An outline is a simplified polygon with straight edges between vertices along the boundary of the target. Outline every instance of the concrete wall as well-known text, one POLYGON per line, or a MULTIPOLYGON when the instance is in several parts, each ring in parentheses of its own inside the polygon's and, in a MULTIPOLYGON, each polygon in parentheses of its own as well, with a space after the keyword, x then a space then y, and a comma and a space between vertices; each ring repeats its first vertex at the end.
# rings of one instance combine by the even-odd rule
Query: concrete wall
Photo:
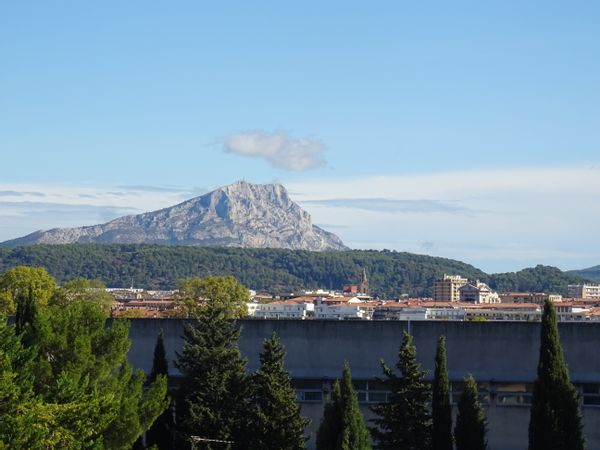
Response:
MULTIPOLYGON (((239 345, 243 354, 248 360, 248 370, 256 370, 259 364, 258 357, 264 339, 276 331, 287 350, 286 366, 294 378, 333 379, 339 376, 345 359, 350 362, 354 379, 371 379, 381 376, 379 361, 382 357, 391 365, 395 364, 403 330, 410 328, 422 366, 432 374, 436 342, 439 335, 446 335, 449 376, 451 380, 460 380, 470 372, 478 381, 506 382, 531 382, 535 379, 539 341, 539 323, 499 322, 480 323, 423 321, 410 323, 394 321, 309 321, 245 320, 239 345)), ((584 323, 560 323, 560 334, 572 380, 576 383, 600 383, 600 324, 584 323)), ((150 371, 155 338, 160 328, 164 329, 167 352, 170 364, 176 357, 175 352, 181 350, 183 321, 170 319, 134 319, 130 334, 132 341, 130 360, 135 367, 150 371)), ((493 399, 486 409, 489 425, 489 450, 511 450, 526 449, 529 408, 525 406, 496 406, 493 399)), ((589 449, 600 448, 600 408, 584 407, 585 429, 589 449)), ((308 431, 313 435, 321 417, 323 404, 302 404, 303 413, 313 420, 308 431)), ((179 374, 171 367, 173 376, 179 374)), ((365 415, 370 416, 366 406, 365 415)))

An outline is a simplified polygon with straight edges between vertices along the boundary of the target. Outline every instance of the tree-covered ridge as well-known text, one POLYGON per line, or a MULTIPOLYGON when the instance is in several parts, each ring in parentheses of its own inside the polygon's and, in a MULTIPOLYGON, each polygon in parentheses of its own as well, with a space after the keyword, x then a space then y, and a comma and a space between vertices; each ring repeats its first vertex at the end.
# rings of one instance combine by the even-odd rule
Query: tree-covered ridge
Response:
POLYGON ((567 284, 583 280, 575 276, 566 274, 555 268, 540 266, 514 273, 490 275, 468 264, 450 259, 392 251, 356 250, 337 252, 317 252, 271 249, 262 249, 137 245, 70 244, 66 245, 41 245, 11 248, 0 248, 0 273, 18 265, 43 266, 61 283, 75 278, 100 279, 109 286, 128 286, 132 284, 151 289, 166 289, 175 287, 177 280, 191 276, 232 275, 252 289, 285 292, 308 288, 338 288, 345 284, 358 282, 363 269, 367 271, 371 293, 383 297, 395 297, 405 293, 411 296, 430 296, 434 280, 444 273, 458 274, 487 282, 495 289, 503 291, 541 291, 565 293, 567 284))
POLYGON ((599 265, 588 268, 579 270, 574 270, 566 272, 571 275, 577 276, 592 280, 600 283, 600 265, 599 265))

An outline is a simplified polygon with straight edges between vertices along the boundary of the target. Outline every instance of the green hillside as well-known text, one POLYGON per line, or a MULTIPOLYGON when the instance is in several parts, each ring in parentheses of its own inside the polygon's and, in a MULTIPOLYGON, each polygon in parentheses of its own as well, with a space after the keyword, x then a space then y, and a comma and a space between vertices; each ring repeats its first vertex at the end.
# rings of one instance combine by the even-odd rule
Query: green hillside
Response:
POLYGON ((580 270, 567 271, 567 273, 576 276, 582 277, 596 282, 600 282, 600 265, 580 270))
POLYGON ((339 288, 345 284, 358 282, 363 269, 367 270, 372 294, 382 297, 396 297, 402 294, 414 296, 430 296, 433 281, 444 273, 459 274, 471 278, 489 282, 492 287, 501 290, 510 290, 564 292, 567 284, 579 280, 576 276, 564 274, 558 269, 540 266, 515 273, 488 275, 473 266, 450 259, 390 251, 355 250, 339 252, 315 252, 269 249, 260 249, 143 245, 70 244, 66 245, 40 245, 11 248, 0 248, 0 273, 17 265, 43 266, 60 282, 79 277, 100 279, 110 286, 134 286, 157 289, 172 288, 180 277, 231 274, 252 289, 276 292, 288 292, 305 288, 339 288))

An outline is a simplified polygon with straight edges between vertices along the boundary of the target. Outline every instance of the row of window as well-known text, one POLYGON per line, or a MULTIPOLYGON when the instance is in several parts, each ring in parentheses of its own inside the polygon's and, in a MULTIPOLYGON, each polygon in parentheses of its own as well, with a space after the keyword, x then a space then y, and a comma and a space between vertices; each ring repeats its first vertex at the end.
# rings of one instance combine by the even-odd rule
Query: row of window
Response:
MULTIPOLYGON (((501 383, 479 382, 478 386, 480 402, 484 405, 489 405, 493 398, 495 406, 530 406, 532 399, 532 391, 533 385, 529 383, 501 383)), ((332 381, 327 380, 292 379, 292 385, 295 390, 299 402, 313 403, 322 402, 331 390, 332 381)), ((385 388, 384 384, 377 380, 354 380, 353 383, 359 403, 379 403, 388 401, 390 393, 385 388)), ((583 406, 600 407, 600 383, 598 384, 585 384, 578 386, 583 406)), ((464 386, 464 382, 452 382, 450 395, 452 405, 457 403, 464 386)))

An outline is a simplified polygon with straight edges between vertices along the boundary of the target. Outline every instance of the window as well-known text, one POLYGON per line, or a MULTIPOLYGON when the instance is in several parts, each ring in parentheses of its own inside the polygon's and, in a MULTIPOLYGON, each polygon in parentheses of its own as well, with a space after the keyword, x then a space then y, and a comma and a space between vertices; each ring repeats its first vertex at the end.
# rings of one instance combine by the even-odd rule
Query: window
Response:
POLYGON ((532 389, 532 384, 526 383, 500 383, 495 386, 496 392, 496 402, 497 406, 527 406, 531 405, 532 389))
POLYGON ((600 407, 600 384, 584 384, 582 386, 583 396, 582 394, 583 401, 583 405, 585 406, 600 407))
POLYGON ((323 398, 323 384, 321 380, 301 379, 292 379, 292 386, 296 392, 297 402, 322 402, 323 398))

